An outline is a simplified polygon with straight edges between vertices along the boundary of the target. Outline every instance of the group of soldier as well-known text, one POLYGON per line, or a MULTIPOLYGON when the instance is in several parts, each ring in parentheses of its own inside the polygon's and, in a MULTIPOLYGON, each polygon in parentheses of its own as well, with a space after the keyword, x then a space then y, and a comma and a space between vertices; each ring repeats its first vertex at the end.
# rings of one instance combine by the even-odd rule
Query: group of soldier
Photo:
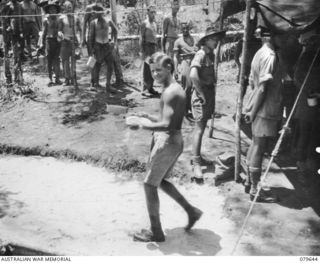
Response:
POLYGON ((117 28, 112 21, 104 18, 105 11, 102 5, 102 1, 97 0, 93 3, 87 6, 82 29, 80 17, 74 14, 75 6, 75 2, 67 0, 62 1, 54 0, 50 0, 41 5, 42 9, 32 0, 24 0, 20 2, 16 0, 10 0, 2 10, 3 19, 3 41, 5 45, 5 54, 6 72, 5 72, 7 84, 12 84, 12 78, 9 55, 10 50, 12 50, 14 63, 13 61, 14 82, 18 83, 22 83, 22 63, 27 59, 25 56, 25 41, 27 45, 27 53, 30 60, 42 53, 46 55, 49 80, 48 86, 61 85, 61 76, 65 77, 64 86, 73 85, 75 80, 74 71, 72 67, 72 59, 79 55, 80 52, 74 54, 75 50, 80 50, 81 46, 83 47, 87 46, 88 54, 98 58, 92 71, 91 78, 91 85, 93 89, 99 87, 99 74, 102 63, 106 62, 107 68, 107 83, 106 87, 110 92, 111 88, 110 82, 112 73, 114 68, 117 84, 123 84, 123 79, 117 47, 117 28), (31 38, 38 47, 37 52, 33 52, 31 42, 31 38), (112 34, 113 42, 110 41, 109 32, 109 26, 112 34), (63 71, 61 72, 61 63, 63 71))
MULTIPOLYGON (((179 1, 173 0, 171 4, 172 13, 163 20, 161 47, 162 52, 158 52, 158 46, 156 16, 156 7, 151 5, 147 9, 147 16, 140 27, 140 48, 143 61, 142 78, 142 97, 160 97, 154 86, 155 79, 163 88, 160 100, 160 117, 155 117, 148 114, 137 114, 138 120, 131 122, 129 126, 135 126, 154 131, 149 167, 144 186, 151 225, 151 231, 142 231, 134 235, 137 241, 165 241, 159 217, 159 201, 157 189, 160 187, 184 208, 188 215, 189 221, 186 230, 190 229, 202 215, 201 211, 189 204, 186 200, 170 182, 166 180, 183 149, 183 142, 181 131, 183 117, 191 111, 194 121, 191 162, 193 170, 192 180, 202 184, 204 180, 202 166, 214 163, 201 155, 202 138, 208 121, 214 112, 216 83, 214 51, 225 36, 226 31, 218 31, 213 27, 208 27, 203 37, 196 41, 190 33, 191 26, 190 22, 180 23, 177 17, 180 8, 179 1), (180 79, 181 85, 176 81, 180 79)), ((42 8, 46 15, 43 21, 42 43, 40 49, 45 48, 48 62, 49 86, 62 84, 60 80, 60 58, 62 63, 66 86, 73 84, 74 78, 70 65, 75 45, 87 46, 89 56, 94 58, 95 62, 91 72, 91 89, 100 89, 99 76, 102 65, 105 64, 107 73, 106 92, 117 92, 111 86, 111 77, 114 70, 118 84, 123 82, 120 64, 117 39, 118 29, 114 22, 104 16, 105 11, 99 0, 95 0, 86 10, 82 30, 79 18, 75 17, 73 3, 67 0, 62 4, 51 0, 42 8), (81 43, 77 41, 76 33, 80 33, 81 43)), ((287 41, 287 35, 272 31, 264 27, 259 27, 256 32, 263 44, 253 57, 248 84, 251 95, 245 108, 245 120, 252 128, 252 142, 247 154, 247 178, 245 182, 245 192, 249 194, 251 201, 257 196, 257 202, 273 202, 277 200, 267 191, 258 191, 262 168, 262 163, 268 142, 277 136, 283 115, 282 100, 282 91, 284 67, 281 63, 281 52, 287 41)), ((299 37, 303 48, 295 69, 294 82, 300 88, 308 77, 308 83, 302 93, 294 116, 297 121, 298 138, 297 143, 298 167, 302 178, 306 175, 308 152, 306 144, 314 144, 320 139, 315 127, 319 126, 319 108, 308 104, 308 97, 320 98, 319 81, 320 58, 318 52, 320 44, 319 30, 299 37), (310 71, 308 66, 313 58, 315 63, 310 71)), ((21 64, 24 36, 37 35, 36 27, 38 22, 37 7, 29 0, 24 0, 21 4, 14 0, 10 0, 3 13, 8 16, 3 27, 7 40, 6 45, 12 44, 14 56, 15 81, 19 81, 19 75, 22 71, 21 64)), ((11 82, 10 71, 6 71, 7 81, 11 82)), ((26 38, 30 57, 30 39, 26 38)))

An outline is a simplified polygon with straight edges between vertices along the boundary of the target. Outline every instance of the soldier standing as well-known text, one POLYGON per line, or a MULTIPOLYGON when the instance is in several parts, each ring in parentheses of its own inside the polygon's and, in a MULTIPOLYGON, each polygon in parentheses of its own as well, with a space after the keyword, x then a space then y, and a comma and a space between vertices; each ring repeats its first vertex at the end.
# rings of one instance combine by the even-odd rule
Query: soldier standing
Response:
POLYGON ((112 30, 114 30, 115 42, 116 42, 117 29, 114 23, 110 20, 106 20, 102 15, 103 7, 95 5, 92 10, 97 12, 96 17, 90 24, 90 28, 89 30, 90 34, 88 43, 90 52, 89 55, 94 56, 96 60, 95 66, 92 70, 93 82, 94 87, 99 87, 99 76, 101 67, 103 62, 105 62, 107 67, 107 71, 106 92, 113 92, 111 85, 111 79, 113 67, 113 54, 112 56, 113 48, 109 41, 109 28, 111 27, 112 30))
POLYGON ((179 1, 174 0, 171 5, 172 9, 172 13, 171 16, 166 17, 163 22, 163 27, 162 46, 163 52, 164 52, 171 57, 173 57, 173 53, 174 45, 175 41, 178 39, 179 29, 179 22, 177 16, 180 7, 179 2, 179 1))
MULTIPOLYGON (((32 58, 31 40, 32 36, 34 38, 36 43, 38 43, 39 31, 39 24, 41 24, 41 16, 38 16, 39 14, 37 5, 32 1, 30 0, 23 0, 23 2, 21 2, 22 12, 23 10, 23 15, 28 15, 23 17, 23 31, 27 45, 28 55, 31 60, 32 58)), ((22 50, 24 49, 24 45, 23 45, 22 50)), ((24 44, 24 40, 23 43, 24 44)))
POLYGON ((216 32, 212 26, 206 29, 206 35, 199 40, 199 45, 201 45, 201 49, 197 52, 191 63, 190 77, 193 85, 193 89, 191 101, 192 111, 195 121, 195 126, 193 134, 192 152, 193 156, 192 160, 193 170, 194 174, 192 178, 196 183, 203 183, 204 180, 201 168, 201 164, 207 165, 211 165, 212 163, 201 156, 201 149, 202 139, 206 126, 207 122, 211 117, 214 110, 215 98, 215 94, 214 90, 216 81, 214 71, 214 50, 217 46, 219 40, 225 36, 225 31, 216 32))
MULTIPOLYGON (((246 114, 245 119, 247 123, 251 123, 252 135, 252 141, 247 154, 247 163, 249 166, 249 184, 246 185, 246 192, 250 194, 250 200, 253 200, 258 191, 258 185, 261 177, 263 156, 266 150, 268 141, 277 136, 279 125, 282 119, 282 114, 283 110, 282 105, 282 68, 279 61, 279 53, 280 47, 284 45, 285 38, 281 35, 275 33, 266 28, 261 28, 260 32, 262 39, 263 45, 256 53, 251 64, 251 70, 249 80, 249 84, 253 90, 247 106, 245 110, 246 114)), ((261 190, 257 198, 257 202, 275 202, 276 198, 268 195, 265 191, 261 190)))
POLYGON ((142 76, 143 80, 143 84, 142 95, 148 97, 155 96, 159 96, 158 92, 154 90, 153 86, 154 82, 151 72, 149 62, 148 64, 148 59, 156 52, 157 48, 157 40, 156 36, 157 32, 157 26, 155 22, 156 8, 155 6, 150 6, 146 9, 148 10, 147 19, 141 24, 140 37, 140 44, 142 55, 144 61, 143 66, 143 72, 142 76))
POLYGON ((58 23, 59 25, 58 38, 62 39, 61 44, 61 49, 60 54, 62 62, 65 79, 65 85, 67 86, 73 84, 73 72, 71 72, 71 61, 73 41, 77 46, 78 42, 76 36, 74 33, 74 23, 76 23, 76 31, 79 31, 81 36, 81 31, 80 20, 72 14, 73 8, 71 1, 66 1, 63 5, 65 14, 60 17, 58 23))
POLYGON ((3 27, 5 31, 6 29, 4 42, 6 46, 5 50, 6 50, 5 58, 6 68, 6 73, 5 71, 6 78, 6 82, 11 85, 12 81, 12 75, 10 69, 9 56, 8 52, 10 45, 12 45, 14 62, 14 81, 19 84, 22 80, 22 76, 21 57, 23 44, 23 20, 21 16, 22 14, 22 8, 20 4, 17 0, 10 0, 6 5, 3 10, 3 15, 8 16, 5 20, 3 27))
POLYGON ((50 81, 48 85, 49 87, 54 85, 54 84, 58 85, 62 84, 59 78, 60 76, 60 63, 58 54, 60 53, 60 44, 58 40, 58 19, 57 15, 60 11, 60 6, 56 4, 51 1, 44 7, 44 11, 49 15, 44 19, 43 26, 42 43, 44 46, 40 47, 41 49, 45 46, 46 50, 47 59, 48 67, 48 72, 50 81), (54 83, 52 77, 53 71, 55 74, 55 81, 54 83))

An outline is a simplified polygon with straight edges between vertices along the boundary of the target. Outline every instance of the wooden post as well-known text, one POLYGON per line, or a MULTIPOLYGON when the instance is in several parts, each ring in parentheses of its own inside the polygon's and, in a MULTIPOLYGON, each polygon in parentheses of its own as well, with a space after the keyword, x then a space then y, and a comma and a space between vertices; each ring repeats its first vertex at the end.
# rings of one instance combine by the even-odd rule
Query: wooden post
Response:
POLYGON ((246 9, 245 22, 242 53, 243 60, 241 65, 240 82, 240 91, 237 98, 236 120, 235 147, 235 170, 234 179, 238 182, 240 178, 241 164, 240 166, 241 160, 241 133, 240 126, 243 103, 243 95, 245 88, 245 69, 248 63, 248 47, 249 31, 250 15, 250 11, 252 3, 252 0, 246 0, 246 9))
POLYGON ((116 0, 110 0, 110 4, 111 14, 112 20, 117 26, 117 15, 116 4, 116 0))
MULTIPOLYGON (((220 40, 217 47, 217 51, 215 57, 215 74, 215 79, 216 83, 215 84, 214 95, 215 99, 214 110, 211 117, 210 125, 208 135, 209 138, 213 138, 214 125, 216 102, 216 93, 218 77, 218 67, 220 58, 221 42, 220 40)), ((219 26, 219 30, 222 31, 223 29, 223 20, 224 22, 223 15, 223 3, 221 0, 220 9, 219 26)))
POLYGON ((3 65, 4 76, 4 80, 7 81, 7 77, 6 74, 8 69, 7 68, 9 65, 8 61, 9 57, 6 55, 8 55, 7 44, 7 40, 5 24, 5 19, 3 16, 1 23, 2 21, 2 29, 3 45, 3 50, 4 54, 3 65))

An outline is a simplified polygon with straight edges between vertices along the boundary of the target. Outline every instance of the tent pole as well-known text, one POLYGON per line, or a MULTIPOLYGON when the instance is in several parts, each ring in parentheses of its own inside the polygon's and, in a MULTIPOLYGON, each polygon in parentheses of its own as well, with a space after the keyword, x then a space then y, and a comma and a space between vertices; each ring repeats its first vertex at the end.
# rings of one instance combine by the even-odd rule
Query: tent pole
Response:
MULTIPOLYGON (((214 124, 215 115, 216 101, 216 93, 218 77, 218 67, 220 59, 221 41, 219 41, 218 44, 216 53, 215 58, 214 65, 215 73, 214 71, 215 77, 215 84, 214 95, 215 99, 214 106, 214 110, 211 117, 210 125, 208 135, 209 138, 213 138, 214 124)), ((220 5, 219 24, 219 31, 222 31, 223 29, 223 24, 224 20, 223 13, 223 4, 222 0, 220 5)))
POLYGON ((241 160, 241 135, 240 126, 241 118, 243 103, 243 96, 245 88, 245 69, 248 63, 249 63, 248 58, 248 47, 249 31, 250 15, 250 11, 252 4, 252 0, 246 0, 245 22, 243 44, 243 55, 242 53, 243 60, 241 64, 240 85, 240 91, 237 98, 236 118, 235 151, 236 149, 235 160, 235 172, 234 177, 236 182, 238 182, 240 178, 241 164, 240 166, 241 160))

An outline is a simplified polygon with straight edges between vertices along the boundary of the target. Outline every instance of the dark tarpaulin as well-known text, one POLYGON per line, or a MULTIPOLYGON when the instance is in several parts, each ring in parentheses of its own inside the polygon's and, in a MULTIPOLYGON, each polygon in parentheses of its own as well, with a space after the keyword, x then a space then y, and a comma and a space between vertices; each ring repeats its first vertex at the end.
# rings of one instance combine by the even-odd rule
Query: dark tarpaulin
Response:
MULTIPOLYGON (((258 25, 266 26, 275 30, 283 32, 298 31, 303 31, 315 27, 319 27, 320 15, 320 0, 272 0, 256 0, 258 1, 253 1, 258 11, 258 25)), ((226 17, 245 10, 245 0, 223 0, 222 5, 224 9, 223 16, 226 17)))

